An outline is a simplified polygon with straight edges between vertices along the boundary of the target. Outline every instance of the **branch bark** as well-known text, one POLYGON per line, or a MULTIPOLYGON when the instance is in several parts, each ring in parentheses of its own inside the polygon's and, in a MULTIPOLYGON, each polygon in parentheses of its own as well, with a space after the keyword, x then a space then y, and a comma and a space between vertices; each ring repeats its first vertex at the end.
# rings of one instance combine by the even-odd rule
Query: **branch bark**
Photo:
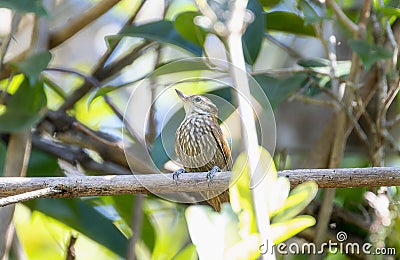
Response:
MULTIPOLYGON (((229 187, 231 172, 223 172, 216 174, 210 187, 206 177, 207 173, 204 172, 200 173, 186 173, 181 175, 177 185, 172 178, 172 174, 146 174, 95 176, 63 177, 37 177, 33 178, 23 177, 6 177, 0 178, 0 196, 5 197, 0 199, 0 206, 4 206, 9 204, 18 202, 12 196, 24 194, 24 200, 42 197, 70 198, 92 196, 110 196, 126 194, 150 194, 149 190, 155 190, 160 193, 215 191, 225 190, 229 187), (31 194, 35 195, 29 198, 25 193, 42 190, 31 194), (38 192, 42 195, 38 197, 38 192)), ((287 177, 293 187, 307 181, 315 181, 320 188, 341 188, 364 187, 393 186, 400 186, 400 167, 374 167, 369 168, 315 169, 305 169, 287 170, 278 172, 278 176, 283 177, 287 177)))
POLYGON ((50 34, 50 39, 49 43, 51 49, 59 45, 74 35, 86 26, 91 23, 98 18, 111 9, 115 5, 121 1, 119 0, 104 0, 106 1, 101 1, 97 4, 81 15, 75 19, 67 23, 66 26, 50 34))

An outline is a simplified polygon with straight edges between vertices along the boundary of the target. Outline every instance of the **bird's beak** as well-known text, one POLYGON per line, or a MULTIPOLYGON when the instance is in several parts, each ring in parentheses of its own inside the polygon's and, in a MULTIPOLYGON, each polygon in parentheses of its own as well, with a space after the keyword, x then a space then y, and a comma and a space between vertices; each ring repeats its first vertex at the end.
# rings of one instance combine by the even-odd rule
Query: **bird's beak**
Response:
POLYGON ((187 96, 180 91, 176 89, 175 90, 180 99, 185 102, 187 101, 188 96, 187 96))

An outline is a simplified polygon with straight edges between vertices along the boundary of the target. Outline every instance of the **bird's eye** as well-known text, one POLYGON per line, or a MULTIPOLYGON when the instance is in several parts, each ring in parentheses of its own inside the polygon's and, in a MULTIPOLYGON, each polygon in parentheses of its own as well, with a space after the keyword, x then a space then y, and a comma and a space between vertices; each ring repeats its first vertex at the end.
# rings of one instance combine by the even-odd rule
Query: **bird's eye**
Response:
POLYGON ((194 100, 195 102, 199 103, 201 100, 201 98, 199 97, 195 97, 194 100))

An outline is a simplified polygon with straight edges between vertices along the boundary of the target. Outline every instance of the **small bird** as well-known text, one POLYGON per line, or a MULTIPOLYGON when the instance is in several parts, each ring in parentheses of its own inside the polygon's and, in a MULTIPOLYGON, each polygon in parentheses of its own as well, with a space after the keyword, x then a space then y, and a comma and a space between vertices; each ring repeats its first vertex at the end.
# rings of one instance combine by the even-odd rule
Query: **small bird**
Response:
MULTIPOLYGON (((184 102, 185 118, 176 131, 175 144, 175 151, 184 168, 174 172, 173 177, 176 181, 181 173, 188 172, 208 172, 207 179, 210 183, 216 172, 223 170, 230 171, 232 167, 231 151, 224 135, 218 123, 218 109, 214 103, 205 96, 197 95, 191 95, 187 96, 177 89, 176 91, 179 97, 184 102)), ((220 211, 222 203, 229 202, 229 191, 227 190, 220 194, 216 192, 208 192, 206 195, 207 201, 216 211, 220 211)))

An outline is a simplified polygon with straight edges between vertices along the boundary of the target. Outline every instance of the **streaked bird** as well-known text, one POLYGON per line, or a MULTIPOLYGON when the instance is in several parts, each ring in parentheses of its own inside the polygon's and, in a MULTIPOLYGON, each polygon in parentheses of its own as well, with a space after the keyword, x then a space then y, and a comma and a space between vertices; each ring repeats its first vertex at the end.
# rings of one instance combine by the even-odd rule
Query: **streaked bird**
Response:
MULTIPOLYGON (((215 104, 210 101, 207 97, 199 95, 191 95, 187 96, 180 91, 176 90, 177 94, 184 103, 185 114, 185 118, 176 131, 175 144, 175 151, 184 168, 174 172, 174 179, 177 179, 180 174, 184 172, 208 172, 207 178, 210 182, 217 171, 230 171, 232 167, 231 151, 224 135, 218 123, 218 109, 215 104)), ((205 194, 208 203, 217 211, 221 211, 221 204, 225 202, 229 202, 229 190, 221 192, 212 192, 210 191, 205 194)))

